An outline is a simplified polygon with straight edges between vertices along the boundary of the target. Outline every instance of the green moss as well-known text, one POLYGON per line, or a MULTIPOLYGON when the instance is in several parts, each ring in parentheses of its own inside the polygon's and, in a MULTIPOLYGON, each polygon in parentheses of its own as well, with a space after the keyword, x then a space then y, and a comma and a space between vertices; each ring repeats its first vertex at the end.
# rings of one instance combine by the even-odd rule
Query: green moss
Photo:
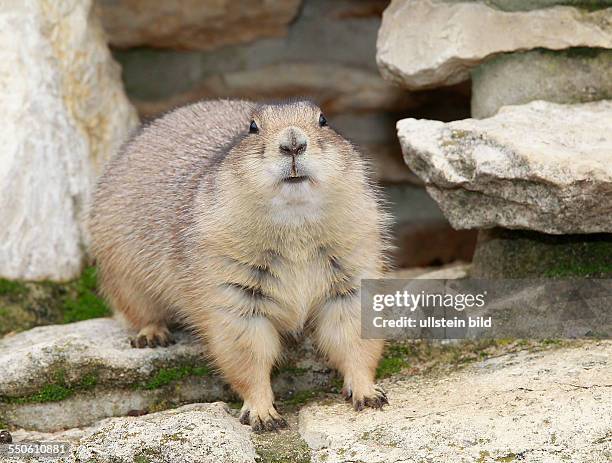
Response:
POLYGON ((260 463, 311 463, 310 449, 303 439, 293 439, 289 442, 280 444, 279 443, 275 443, 267 447, 260 445, 256 446, 256 450, 260 463))
POLYGON ((502 457, 497 457, 495 460, 495 461, 503 463, 508 463, 516 460, 516 454, 512 453, 502 457))
POLYGON ((283 401, 286 404, 290 406, 297 406, 302 405, 317 397, 322 393, 318 390, 301 390, 303 391, 298 391, 294 393, 291 397, 283 401))
POLYGON ((252 435, 252 440, 258 457, 257 461, 261 463, 309 463, 311 459, 310 449, 302 437, 301 437, 292 421, 293 417, 287 416, 291 424, 289 428, 275 433, 261 433, 252 435))
POLYGON ((94 266, 85 270, 79 279, 71 283, 74 290, 72 296, 67 297, 64 301, 63 322, 68 323, 94 318, 102 317, 110 315, 110 311, 102 299, 96 294, 97 286, 97 270, 94 266))
POLYGON ((401 358, 383 358, 379 363, 376 373, 376 378, 385 378, 398 373, 405 367, 409 365, 401 358))
POLYGON ((561 278, 571 277, 590 278, 603 278, 612 276, 612 234, 574 235, 549 235, 529 231, 507 230, 499 228, 480 232, 478 244, 474 255, 471 276, 478 278, 533 278, 538 277, 561 278))
POLYGON ((376 377, 379 379, 385 378, 398 373, 403 369, 409 367, 409 364, 406 359, 409 354, 410 356, 410 351, 409 347, 403 344, 389 344, 386 348, 377 368, 376 377))
POLYGON ((96 267, 88 267, 78 279, 66 283, 44 282, 23 282, 0 279, 0 335, 13 331, 22 331, 36 326, 59 323, 67 323, 111 315, 110 311, 104 302, 97 294, 96 267))
POLYGON ((15 404, 38 403, 56 402, 64 400, 72 396, 77 391, 87 390, 93 388, 98 382, 97 373, 93 372, 87 374, 76 383, 71 383, 66 380, 65 369, 57 369, 52 375, 50 382, 42 387, 39 391, 29 395, 21 397, 10 397, 0 398, 0 401, 15 404))
POLYGON ((189 441, 188 440, 185 436, 180 433, 177 433, 173 434, 163 434, 160 440, 162 444, 166 444, 166 443, 174 441, 177 442, 186 443, 189 441))
POLYGON ((602 256, 601 260, 588 263, 567 262, 561 263, 554 267, 546 271, 544 275, 551 278, 578 277, 596 277, 598 276, 612 274, 612 263, 605 260, 612 258, 612 253, 607 256, 602 256))
POLYGON ((177 381, 189 376, 205 376, 210 374, 210 369, 205 366, 200 366, 185 365, 177 367, 160 369, 152 378, 142 385, 143 389, 151 390, 160 388, 169 384, 175 381, 177 381))
POLYGON ((336 392, 337 393, 341 391, 343 387, 343 380, 340 376, 336 376, 332 378, 331 383, 331 388, 332 392, 336 392))
POLYGON ((28 288, 22 282, 3 279, 0 279, 0 296, 4 296, 8 295, 17 296, 25 294, 28 292, 28 288))

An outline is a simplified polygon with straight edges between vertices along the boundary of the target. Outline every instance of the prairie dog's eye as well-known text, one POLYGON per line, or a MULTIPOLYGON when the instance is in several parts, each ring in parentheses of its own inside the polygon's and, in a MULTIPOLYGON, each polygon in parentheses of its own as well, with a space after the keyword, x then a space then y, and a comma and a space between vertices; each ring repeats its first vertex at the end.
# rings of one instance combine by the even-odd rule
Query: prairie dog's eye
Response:
POLYGON ((259 129, 255 121, 253 120, 252 120, 249 127, 249 133, 254 134, 258 133, 259 131, 259 129))
POLYGON ((327 120, 323 114, 320 114, 319 119, 319 123, 320 127, 328 126, 327 125, 327 120))

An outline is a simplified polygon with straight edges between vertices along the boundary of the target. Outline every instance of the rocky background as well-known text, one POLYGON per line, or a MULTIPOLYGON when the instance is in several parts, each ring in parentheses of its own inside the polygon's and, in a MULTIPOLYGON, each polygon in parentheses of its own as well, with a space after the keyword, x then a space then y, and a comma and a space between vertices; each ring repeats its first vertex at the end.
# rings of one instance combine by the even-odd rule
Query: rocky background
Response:
POLYGON ((0 0, 0 263, 0 431, 0 440, 68 440, 73 446, 63 462, 422 462, 607 462, 612 461, 612 342, 601 340, 502 340, 459 344, 391 343, 376 373, 392 397, 387 409, 356 414, 337 398, 341 380, 316 356, 308 340, 291 348, 288 359, 274 374, 274 388, 292 429, 261 437, 236 422, 237 398, 204 360, 205 348, 184 333, 172 348, 134 351, 129 345, 129 335, 96 293, 96 271, 87 255, 88 236, 83 220, 94 182, 102 166, 137 125, 175 107, 204 98, 246 98, 260 101, 304 96, 318 102, 333 126, 361 147, 370 158, 394 216, 396 276, 433 278, 498 277, 608 277, 612 275, 612 7, 610 0, 256 0, 177 0, 158 2, 139 0, 0 0))

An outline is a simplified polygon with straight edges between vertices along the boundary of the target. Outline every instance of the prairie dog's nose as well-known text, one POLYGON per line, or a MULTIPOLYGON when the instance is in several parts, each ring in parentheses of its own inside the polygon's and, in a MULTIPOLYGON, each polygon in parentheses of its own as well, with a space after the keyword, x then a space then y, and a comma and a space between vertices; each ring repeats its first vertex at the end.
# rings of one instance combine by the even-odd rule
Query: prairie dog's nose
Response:
POLYGON ((279 149, 282 154, 296 156, 302 154, 306 151, 307 143, 306 135, 303 131, 296 127, 290 127, 285 129, 281 135, 279 143, 279 149))

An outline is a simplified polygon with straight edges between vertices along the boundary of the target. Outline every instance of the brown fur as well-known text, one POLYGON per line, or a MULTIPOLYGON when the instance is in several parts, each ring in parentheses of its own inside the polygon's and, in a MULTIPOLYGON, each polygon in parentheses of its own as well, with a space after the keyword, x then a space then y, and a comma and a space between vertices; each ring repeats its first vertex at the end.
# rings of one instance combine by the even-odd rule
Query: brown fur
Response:
POLYGON ((360 279, 381 277, 388 219, 381 210, 375 189, 371 186, 363 159, 352 145, 330 128, 319 126, 320 110, 308 101, 265 106, 243 101, 208 101, 181 108, 144 127, 108 165, 95 194, 90 223, 93 251, 100 269, 102 290, 111 303, 141 333, 137 346, 168 343, 168 321, 179 318, 204 339, 219 370, 245 401, 241 419, 260 431, 285 425, 274 407, 269 373, 281 354, 281 335, 300 333, 308 322, 319 348, 344 376, 345 392, 357 409, 386 403, 385 393, 374 385, 375 369, 382 350, 382 341, 360 339, 360 279), (307 141, 305 152, 291 156, 278 147, 307 141), (289 176, 308 175, 302 183, 286 183, 289 176), (248 133, 251 119, 259 126, 259 133, 248 133))

